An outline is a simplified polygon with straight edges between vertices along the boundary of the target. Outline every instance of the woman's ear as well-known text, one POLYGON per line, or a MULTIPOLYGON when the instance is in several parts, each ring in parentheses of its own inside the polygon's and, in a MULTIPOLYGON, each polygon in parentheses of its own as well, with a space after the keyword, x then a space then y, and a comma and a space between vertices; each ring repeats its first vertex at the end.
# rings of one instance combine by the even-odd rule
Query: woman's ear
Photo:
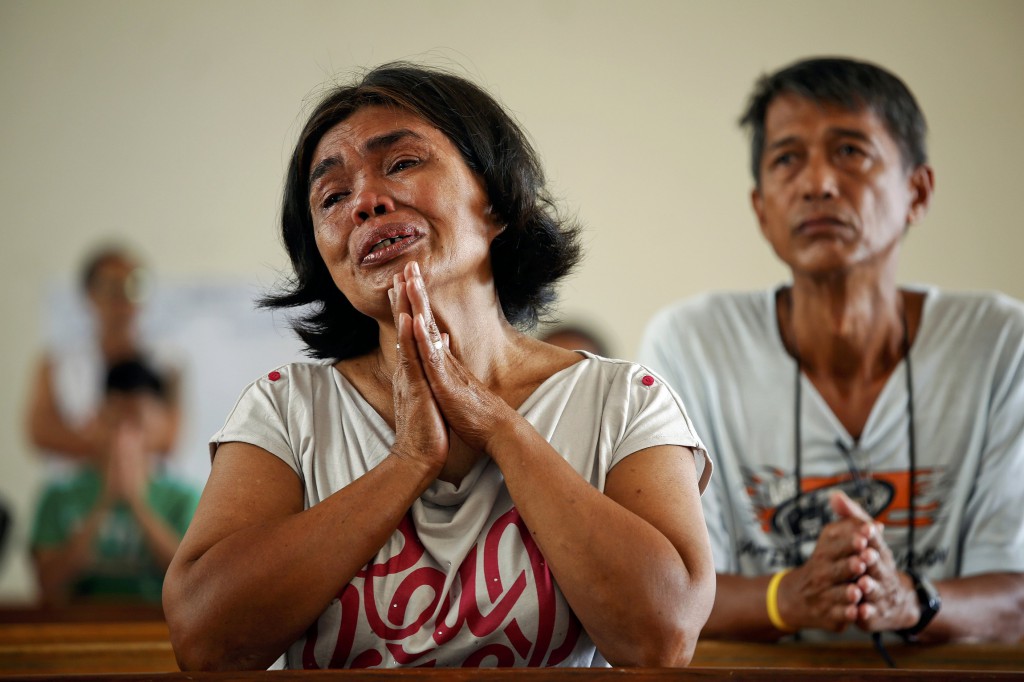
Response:
POLYGON ((506 228, 507 226, 496 213, 493 208, 493 205, 489 204, 485 209, 484 214, 489 220, 489 221, 495 230, 495 237, 502 233, 506 228))

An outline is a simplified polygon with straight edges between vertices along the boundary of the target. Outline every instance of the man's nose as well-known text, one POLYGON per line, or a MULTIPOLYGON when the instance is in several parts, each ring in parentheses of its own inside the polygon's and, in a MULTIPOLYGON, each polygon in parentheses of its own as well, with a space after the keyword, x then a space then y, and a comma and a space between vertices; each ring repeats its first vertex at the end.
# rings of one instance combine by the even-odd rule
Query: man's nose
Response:
POLYGON ((801 173, 801 191, 804 199, 810 201, 835 198, 838 194, 838 185, 835 167, 824 154, 810 154, 801 173))

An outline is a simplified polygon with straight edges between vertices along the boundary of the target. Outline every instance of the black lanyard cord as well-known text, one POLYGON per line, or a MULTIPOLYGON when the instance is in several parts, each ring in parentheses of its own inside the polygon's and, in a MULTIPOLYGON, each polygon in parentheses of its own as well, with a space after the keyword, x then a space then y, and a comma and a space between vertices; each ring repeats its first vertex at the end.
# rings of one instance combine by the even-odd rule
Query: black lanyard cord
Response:
MULTIPOLYGON (((908 547, 906 566, 911 569, 916 562, 915 542, 916 446, 913 380, 908 325, 905 309, 901 316, 903 337, 902 347, 905 364, 905 371, 907 402, 906 408, 908 429, 909 472, 908 547)), ((804 561, 801 549, 801 534, 803 517, 802 500, 802 364, 799 352, 794 348, 794 356, 796 363, 794 413, 795 494, 793 499, 796 515, 793 552, 795 564, 799 567, 804 561)), ((881 641, 880 632, 876 632, 871 635, 876 649, 890 667, 896 667, 881 641)), ((856 482, 860 483, 862 478, 853 463, 852 457, 847 457, 847 463, 852 476, 856 482)), ((841 440, 837 440, 837 445, 845 456, 849 455, 841 440)))
POLYGON ((796 514, 796 522, 794 536, 794 546, 793 551, 795 563, 798 567, 803 564, 803 558, 801 550, 801 533, 803 514, 801 505, 802 487, 802 426, 801 422, 802 404, 802 393, 801 380, 802 368, 800 358, 796 355, 795 402, 794 421, 795 481, 796 487, 794 499, 796 514))
POLYGON ((916 448, 914 398, 912 368, 907 320, 905 312, 902 318, 903 328, 903 347, 905 362, 905 369, 907 400, 909 464, 908 552, 906 565, 908 569, 913 569, 916 562, 915 551, 915 528, 916 524, 915 513, 916 477, 916 448))

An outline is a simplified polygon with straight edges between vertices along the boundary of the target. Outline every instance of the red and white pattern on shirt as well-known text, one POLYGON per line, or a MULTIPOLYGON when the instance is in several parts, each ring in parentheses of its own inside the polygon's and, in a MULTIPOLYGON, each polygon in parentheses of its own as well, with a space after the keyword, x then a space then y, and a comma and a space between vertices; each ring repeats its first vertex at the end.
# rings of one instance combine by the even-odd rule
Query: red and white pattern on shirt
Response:
MULTIPOLYGON (((395 664, 402 666, 431 667, 438 665, 460 665, 442 656, 444 644, 454 641, 466 627, 474 640, 464 637, 454 646, 467 653, 461 663, 462 667, 499 666, 556 666, 574 652, 582 627, 557 590, 547 564, 516 509, 512 508, 494 522, 482 541, 472 548, 458 570, 458 581, 453 581, 451 591, 442 594, 446 573, 430 566, 417 566, 425 552, 408 515, 397 528, 404 540, 401 551, 380 563, 368 564, 337 596, 340 607, 340 622, 336 642, 328 667, 368 668, 385 665, 384 647, 395 664), (510 585, 503 585, 499 560, 499 544, 507 531, 515 533, 529 560, 530 571, 522 569, 510 585), (536 593, 536 610, 521 615, 536 620, 535 641, 531 641, 511 612, 528 604, 524 594, 529 582, 528 572, 532 575, 536 593), (407 573, 397 584, 385 614, 379 613, 375 583, 394 583, 386 577, 407 573), (354 652, 361 605, 375 646, 354 652), (432 628, 431 646, 421 651, 407 651, 402 642, 427 627, 432 628), (425 588, 432 590, 432 599, 410 622, 406 618, 414 592, 425 588), (559 600, 564 606, 564 641, 554 643, 559 600), (484 614, 478 604, 477 592, 483 584, 492 608, 484 614), (453 621, 447 622, 455 598, 451 593, 458 583, 460 587, 453 621), (482 645, 472 650, 465 641, 480 640, 482 645), (478 576, 481 545, 483 580, 478 576)), ((322 668, 317 659, 318 624, 316 620, 307 631, 302 654, 303 668, 322 668)))

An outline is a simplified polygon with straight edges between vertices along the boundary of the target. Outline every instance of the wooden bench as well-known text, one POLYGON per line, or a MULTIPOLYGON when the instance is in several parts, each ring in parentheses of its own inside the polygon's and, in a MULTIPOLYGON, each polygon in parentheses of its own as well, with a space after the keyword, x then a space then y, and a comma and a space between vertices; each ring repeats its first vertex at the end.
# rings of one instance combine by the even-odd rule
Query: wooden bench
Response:
POLYGON ((315 671, 263 671, 232 673, 187 673, 14 677, 4 678, 9 682, 55 682, 59 680, 72 680, 76 682, 226 682, 813 682, 917 682, 924 679, 930 682, 1009 682, 1022 679, 1021 673, 972 671, 927 671, 875 669, 855 670, 788 668, 749 668, 736 670, 719 668, 657 669, 577 669, 555 668, 551 669, 427 669, 315 671))
MULTIPOLYGON (((764 643, 700 640, 691 667, 740 668, 834 668, 855 669, 884 668, 886 664, 870 643, 856 642, 830 643, 764 643)), ((938 646, 893 644, 886 647, 895 664, 901 669, 1010 671, 1020 672, 1024 680, 1024 644, 947 644, 938 646)))
MULTIPOLYGON (((935 679, 936 671, 1015 672, 1024 680, 1024 647, 1019 645, 963 644, 937 646, 891 645, 888 651, 901 670, 885 671, 883 662, 869 643, 818 643, 770 644, 704 640, 699 643, 690 671, 703 671, 698 677, 672 677, 673 671, 637 677, 638 671, 611 673, 620 677, 595 677, 599 671, 587 671, 588 677, 570 679, 642 681, 676 679, 721 679, 723 672, 735 675, 727 679, 752 679, 748 675, 766 675, 773 669, 778 675, 800 669, 824 675, 829 668, 828 679, 873 680, 879 672, 908 674, 912 671, 929 670, 928 679, 935 679), (713 678, 700 677, 713 673, 713 678)), ((78 619, 81 614, 63 622, 10 622, 0 618, 0 676, 23 675, 169 673, 178 671, 166 624, 161 620, 101 621, 97 612, 92 621, 78 619)), ((364 679, 389 680, 380 670, 376 676, 364 679)), ((337 679, 363 679, 357 676, 337 679)), ((769 679, 787 679, 784 675, 769 679)), ((520 671, 528 678, 530 671, 520 671)))
POLYGON ((167 626, 163 621, 134 622, 97 622, 0 624, 0 675, 54 673, 108 673, 177 671, 178 667, 170 644, 167 626))

